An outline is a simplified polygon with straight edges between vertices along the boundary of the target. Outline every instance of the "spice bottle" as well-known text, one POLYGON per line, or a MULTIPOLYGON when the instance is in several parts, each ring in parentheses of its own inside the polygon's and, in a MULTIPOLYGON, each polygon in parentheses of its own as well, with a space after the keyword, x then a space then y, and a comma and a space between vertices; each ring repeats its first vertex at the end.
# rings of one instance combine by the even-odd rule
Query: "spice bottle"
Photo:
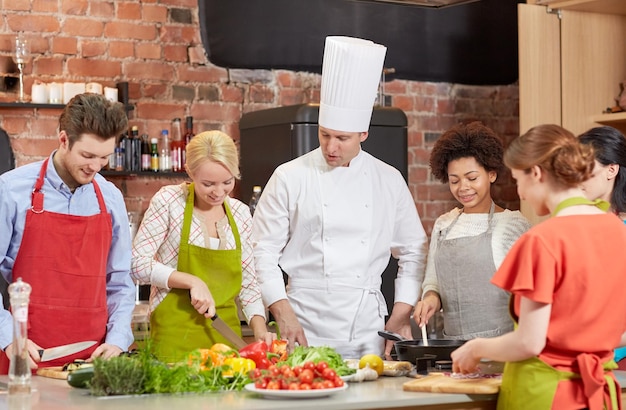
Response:
POLYGON ((181 122, 181 118, 174 118, 171 123, 171 142, 170 146, 171 156, 171 164, 173 172, 183 172, 183 154, 185 147, 184 140, 182 139, 181 122))
POLYGON ((141 171, 151 171, 151 151, 149 137, 146 133, 141 136, 141 171))
POLYGON ((167 172, 171 171, 171 155, 170 151, 169 130, 162 130, 161 135, 161 146, 159 158, 159 170, 163 172, 167 172))
POLYGON ((156 138, 152 138, 151 141, 151 153, 150 166, 150 170, 154 172, 158 172, 160 167, 159 155, 158 144, 158 139, 156 138))

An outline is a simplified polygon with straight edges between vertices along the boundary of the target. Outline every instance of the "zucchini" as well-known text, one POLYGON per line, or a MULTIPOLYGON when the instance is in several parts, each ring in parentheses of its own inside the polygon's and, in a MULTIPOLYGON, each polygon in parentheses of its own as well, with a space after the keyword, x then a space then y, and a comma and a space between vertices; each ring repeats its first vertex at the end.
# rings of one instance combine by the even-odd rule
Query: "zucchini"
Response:
POLYGON ((94 369, 93 365, 88 367, 85 367, 74 370, 68 373, 67 381, 70 386, 80 388, 87 388, 89 383, 94 375, 94 369))

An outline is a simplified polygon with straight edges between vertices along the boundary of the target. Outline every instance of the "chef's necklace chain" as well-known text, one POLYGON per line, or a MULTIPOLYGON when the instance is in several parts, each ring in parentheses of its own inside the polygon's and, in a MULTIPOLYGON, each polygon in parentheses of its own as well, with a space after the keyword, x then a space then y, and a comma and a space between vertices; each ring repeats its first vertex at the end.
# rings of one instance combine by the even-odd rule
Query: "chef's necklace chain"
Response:
POLYGON ((593 201, 583 197, 572 197, 564 200, 557 205, 551 216, 555 216, 562 210, 568 207, 579 205, 591 205, 595 206, 603 211, 608 211, 610 207, 610 203, 601 199, 597 199, 593 201))

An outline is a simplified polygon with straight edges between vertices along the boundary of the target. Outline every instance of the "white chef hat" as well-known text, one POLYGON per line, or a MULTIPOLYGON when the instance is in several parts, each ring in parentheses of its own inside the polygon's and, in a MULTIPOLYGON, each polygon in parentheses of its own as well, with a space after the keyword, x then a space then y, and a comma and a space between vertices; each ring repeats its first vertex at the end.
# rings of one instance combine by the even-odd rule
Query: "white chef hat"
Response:
POLYGON ((386 51, 386 47, 368 40, 350 37, 338 36, 327 36, 325 43, 322 71, 319 117, 318 121, 321 126, 334 130, 348 132, 363 132, 368 130, 382 72, 386 51))

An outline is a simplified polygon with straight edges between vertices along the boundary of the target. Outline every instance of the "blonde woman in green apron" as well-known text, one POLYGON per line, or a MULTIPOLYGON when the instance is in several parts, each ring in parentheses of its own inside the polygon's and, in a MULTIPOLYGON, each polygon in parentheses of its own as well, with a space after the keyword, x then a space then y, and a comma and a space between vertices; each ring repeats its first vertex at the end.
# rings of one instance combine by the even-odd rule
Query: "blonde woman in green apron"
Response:
POLYGON ((594 163, 593 148, 580 144, 573 134, 557 125, 542 125, 533 128, 510 144, 504 155, 504 160, 516 181, 519 196, 540 216, 547 215, 552 217, 535 226, 519 238, 492 279, 494 284, 512 293, 511 313, 518 324, 513 332, 492 339, 474 339, 452 353, 454 372, 473 373, 481 358, 506 362, 497 409, 617 409, 621 407, 620 388, 612 373, 616 365, 613 359, 613 348, 626 342, 626 289, 623 285, 623 275, 626 270, 626 258, 615 258, 626 248, 626 231, 621 220, 613 213, 607 213, 608 202, 586 199, 580 185, 592 174, 594 163), (610 294, 611 303, 606 302, 610 294))
POLYGON ((216 312, 235 332, 242 335, 236 299, 240 301, 244 315, 254 333, 256 339, 271 342, 273 334, 268 332, 265 322, 265 311, 255 273, 249 237, 252 219, 247 205, 229 196, 235 186, 235 180, 239 178, 239 164, 237 148, 229 136, 219 131, 210 131, 196 135, 186 147, 186 171, 193 182, 162 187, 153 197, 135 237, 133 245, 132 276, 139 284, 150 284, 150 314, 151 336, 160 359, 168 361, 180 360, 195 348, 207 348, 216 343, 230 343, 212 328, 210 319, 216 312))
POLYGON ((448 185, 450 191, 460 205, 437 218, 432 232, 425 279, 422 288, 423 296, 416 306, 413 318, 419 326, 424 326, 433 315, 443 308, 443 334, 444 338, 467 340, 479 337, 493 337, 512 331, 513 323, 508 312, 508 293, 490 283, 492 276, 517 238, 530 228, 530 222, 518 211, 512 211, 496 205, 491 197, 491 187, 503 169, 503 144, 495 132, 478 121, 466 125, 460 124, 446 131, 436 142, 430 155, 430 169, 435 178, 448 185))

